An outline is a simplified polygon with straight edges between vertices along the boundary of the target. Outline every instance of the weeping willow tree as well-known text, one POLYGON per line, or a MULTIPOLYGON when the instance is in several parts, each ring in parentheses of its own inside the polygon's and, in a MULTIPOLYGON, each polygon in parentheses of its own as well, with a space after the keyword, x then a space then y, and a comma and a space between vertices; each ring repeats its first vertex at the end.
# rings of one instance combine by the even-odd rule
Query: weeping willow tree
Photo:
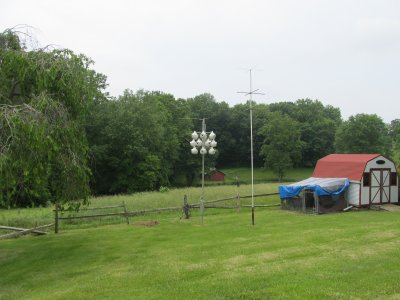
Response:
POLYGON ((0 207, 22 207, 44 205, 50 202, 57 203, 85 203, 89 194, 89 183, 90 171, 88 167, 88 147, 83 124, 91 104, 104 96, 102 92, 105 87, 107 78, 91 69, 92 61, 84 55, 77 55, 66 49, 28 49, 17 30, 9 29, 0 34, 0 207))

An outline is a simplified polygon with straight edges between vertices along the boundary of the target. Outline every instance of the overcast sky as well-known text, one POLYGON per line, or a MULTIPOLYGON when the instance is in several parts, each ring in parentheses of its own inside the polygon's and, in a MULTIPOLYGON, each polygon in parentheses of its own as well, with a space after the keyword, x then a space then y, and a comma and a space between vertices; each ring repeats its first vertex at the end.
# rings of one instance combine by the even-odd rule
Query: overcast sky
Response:
POLYGON ((18 24, 27 24, 35 28, 33 32, 38 38, 40 45, 54 44, 91 57, 95 62, 94 68, 108 77, 110 95, 118 96, 126 88, 133 89, 158 90, 172 94, 176 97, 189 98, 205 92, 213 94, 218 101, 226 101, 232 105, 245 102, 245 98, 236 92, 249 90, 249 75, 247 69, 254 67, 253 86, 267 95, 254 97, 258 103, 269 103, 281 101, 294 101, 301 98, 317 99, 323 102, 340 108, 345 119, 357 113, 376 113, 387 122, 400 117, 400 0, 378 0, 279 0, 273 1, 263 0, 188 0, 184 1, 174 0, 88 1, 0 0, 0 31, 18 24))

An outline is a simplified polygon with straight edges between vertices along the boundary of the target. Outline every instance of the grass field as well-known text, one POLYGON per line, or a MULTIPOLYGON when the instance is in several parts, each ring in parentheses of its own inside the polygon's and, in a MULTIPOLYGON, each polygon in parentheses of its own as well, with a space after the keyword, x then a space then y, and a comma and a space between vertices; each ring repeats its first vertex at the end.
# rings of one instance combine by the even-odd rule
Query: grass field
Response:
MULTIPOLYGON (((230 183, 236 183, 236 175, 240 182, 247 184, 251 184, 251 172, 249 168, 241 168, 232 168, 222 169, 220 170, 226 174, 225 182, 230 183)), ((302 180, 311 176, 313 171, 313 168, 297 168, 288 170, 286 175, 283 180, 286 182, 293 182, 302 180)), ((263 168, 254 168, 254 178, 255 182, 277 182, 278 180, 277 175, 272 172, 271 170, 263 168)))
MULTIPOLYGON (((163 193, 157 192, 151 192, 137 193, 130 195, 107 196, 97 197, 90 199, 91 205, 95 207, 120 204, 124 202, 130 211, 163 207, 182 206, 184 194, 188 196, 189 203, 194 203, 199 202, 200 194, 200 190, 197 186, 192 188, 172 188, 167 192, 163 193)), ((251 174, 249 168, 231 168, 222 170, 226 175, 226 180, 223 182, 206 182, 205 195, 205 200, 217 199, 235 196, 238 192, 241 195, 251 195, 251 190, 250 185, 246 184, 251 182, 251 174), (236 182, 235 176, 238 176, 241 184, 238 190, 235 184, 236 182)), ((0 210, 0 225, 20 227, 31 227, 36 224, 41 225, 48 224, 54 222, 54 218, 53 207, 45 207, 43 208, 0 210)), ((270 171, 263 168, 255 168, 254 173, 255 183, 255 194, 260 194, 276 192, 279 184, 276 182, 276 176, 270 171)), ((304 179, 311 175, 313 169, 293 169, 288 171, 288 179, 290 176, 291 181, 296 181, 304 179)), ((278 202, 278 197, 270 198, 256 198, 256 203, 262 204, 274 202, 278 202)), ((97 220, 97 223, 101 225, 119 222, 119 218, 97 220)), ((84 221, 69 223, 73 224, 82 224, 84 221)), ((249 204, 248 198, 242 204, 249 204)), ((93 225, 94 221, 90 221, 88 225, 93 225)), ((116 212, 117 210, 106 212, 116 212)))
MULTIPOLYGON (((191 220, 181 219, 181 211, 133 217, 129 226, 122 217, 74 222, 61 222, 61 233, 35 237, 31 236, 8 240, 0 240, 0 299, 400 299, 400 213, 376 211, 363 211, 321 215, 312 215, 282 211, 277 207, 256 208, 255 226, 251 225, 250 209, 242 208, 238 214, 235 210, 206 209, 203 226, 198 211, 193 209, 191 220), (155 226, 144 226, 142 222, 157 221, 155 226)), ((191 204, 199 201, 200 188, 185 188, 164 192, 140 193, 131 195, 99 197, 91 199, 92 206, 99 206, 126 203, 129 211, 160 207, 181 206, 186 193, 191 204)), ((0 224, 24 227, 53 222, 53 212, 50 208, 0 210, 0 224)), ((242 195, 249 195, 252 189, 249 185, 206 186, 205 192, 206 200, 234 196, 238 192, 242 195)), ((255 194, 276 192, 278 183, 255 184, 255 194)), ((278 203, 278 197, 255 198, 256 203, 278 203)))
MULTIPOLYGON (((125 203, 128 210, 133 211, 156 208, 182 206, 184 195, 187 195, 189 203, 198 203, 200 199, 201 189, 193 187, 194 188, 172 189, 166 192, 147 192, 128 195, 108 196, 97 197, 90 199, 91 207, 98 207, 125 203)), ((53 223, 54 219, 53 207, 47 207, 43 208, 0 210, 0 225, 20 227, 31 227, 36 224, 41 225, 53 223)), ((234 196, 238 193, 243 196, 246 195, 251 195, 251 185, 242 185, 238 188, 234 185, 226 185, 224 186, 209 186, 205 188, 205 199, 208 200, 225 198, 234 196)), ((113 218, 107 218, 103 219, 62 222, 60 227, 72 227, 70 225, 86 226, 101 225, 115 223, 120 223, 121 217, 115 217, 113 218)), ((277 192, 278 187, 278 183, 255 184, 255 193, 260 194, 277 192)), ((279 203, 279 198, 277 197, 267 197, 255 198, 256 204, 275 203, 279 203)), ((234 201, 226 201, 223 205, 232 205, 237 203, 234 201)), ((121 211, 121 209, 116 209, 99 212, 114 212, 121 211)), ((249 199, 243 200, 241 204, 251 204, 249 199)), ((180 210, 175 214, 181 215, 180 210)))
MULTIPOLYGON (((225 173, 225 179, 223 182, 215 181, 206 181, 205 184, 210 186, 211 185, 216 185, 235 184, 237 180, 236 176, 241 184, 251 184, 251 168, 239 167, 237 168, 222 168, 219 170, 225 173)), ((302 180, 311 176, 313 171, 313 168, 298 168, 294 169, 289 169, 286 175, 283 180, 285 182, 293 182, 302 180)), ((254 183, 277 182, 279 177, 270 170, 263 168, 254 168, 254 183)), ((177 183, 184 186, 185 182, 184 178, 180 178, 177 183)), ((193 184, 197 186, 201 186, 201 180, 196 180, 193 184)))
POLYGON ((369 211, 343 213, 314 216, 264 208, 256 210, 256 226, 251 226, 249 210, 242 209, 240 213, 228 212, 215 214, 207 210, 204 225, 200 225, 199 218, 196 213, 190 220, 182 220, 174 214, 157 215, 158 225, 150 227, 137 225, 117 224, 78 230, 64 230, 60 234, 0 241, 0 299, 377 299, 399 299, 400 295, 400 238, 400 215, 396 213, 369 211))

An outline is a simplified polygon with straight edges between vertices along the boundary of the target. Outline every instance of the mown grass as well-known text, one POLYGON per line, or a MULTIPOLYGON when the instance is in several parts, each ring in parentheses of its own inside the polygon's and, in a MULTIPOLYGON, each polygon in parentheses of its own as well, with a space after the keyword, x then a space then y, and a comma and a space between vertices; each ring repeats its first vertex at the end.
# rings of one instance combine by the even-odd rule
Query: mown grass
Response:
MULTIPOLYGON (((64 230, 60 234, 0 241, 0 299, 376 299, 400 299, 400 287, 398 283, 400 273, 400 214, 376 211, 364 211, 315 216, 282 211, 276 208, 256 209, 256 226, 251 226, 249 210, 242 209, 240 214, 232 211, 216 214, 207 209, 204 225, 200 225, 198 215, 186 221, 173 214, 163 214, 158 216, 159 225, 153 227, 119 224, 76 230, 64 230)), ((131 221, 145 219, 139 217, 131 221)))

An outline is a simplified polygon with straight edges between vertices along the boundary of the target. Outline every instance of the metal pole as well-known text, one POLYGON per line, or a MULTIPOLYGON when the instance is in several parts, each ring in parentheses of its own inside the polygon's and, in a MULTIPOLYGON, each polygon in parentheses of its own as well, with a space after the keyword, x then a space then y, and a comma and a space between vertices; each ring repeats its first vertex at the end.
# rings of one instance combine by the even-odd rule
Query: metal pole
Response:
MULTIPOLYGON (((251 141, 251 176, 252 196, 252 225, 256 224, 255 223, 254 218, 254 173, 253 154, 253 139, 252 112, 252 93, 250 93, 250 121, 251 141)), ((250 68, 250 91, 252 91, 252 71, 250 68)))
MULTIPOLYGON (((200 202, 201 214, 201 224, 203 224, 204 208, 204 181, 205 163, 205 154, 202 154, 202 183, 201 198, 200 202)), ((205 118, 203 118, 202 123, 202 132, 206 132, 205 118)), ((203 138, 202 141, 204 146, 206 139, 203 138)))
POLYGON ((251 194, 252 202, 252 206, 251 204, 252 210, 252 225, 254 225, 254 170, 253 143, 253 129, 252 122, 253 124, 252 117, 252 95, 254 94, 263 95, 265 94, 257 92, 258 90, 259 89, 253 90, 252 89, 252 69, 249 69, 250 75, 250 91, 248 92, 239 92, 237 93, 242 93, 246 95, 250 95, 250 121, 251 149, 251 175, 252 195, 251 194))
MULTIPOLYGON (((205 155, 203 153, 202 158, 202 194, 201 198, 204 199, 204 172, 205 158, 204 160, 205 155)), ((205 120, 203 117, 202 124, 202 132, 205 132, 206 130, 205 120)), ((202 141, 204 146, 206 139, 203 138, 202 141)))

